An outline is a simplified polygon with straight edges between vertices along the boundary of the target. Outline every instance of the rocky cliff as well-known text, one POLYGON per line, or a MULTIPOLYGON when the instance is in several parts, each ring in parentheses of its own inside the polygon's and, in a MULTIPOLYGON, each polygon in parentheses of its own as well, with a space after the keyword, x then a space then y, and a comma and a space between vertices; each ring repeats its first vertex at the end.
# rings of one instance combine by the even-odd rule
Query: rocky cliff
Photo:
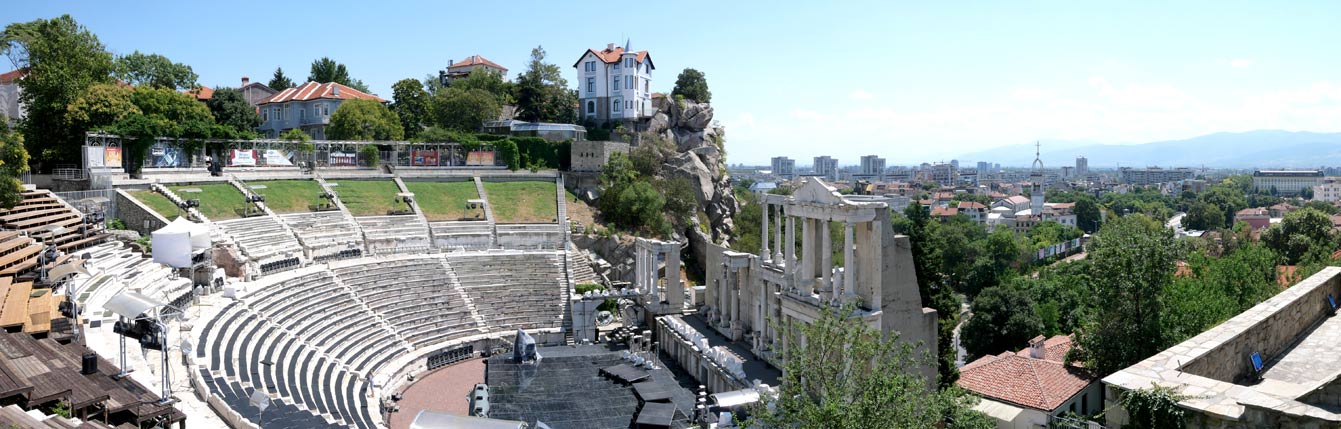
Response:
POLYGON ((701 219, 698 215, 691 219, 692 224, 679 233, 681 239, 689 242, 688 254, 693 259, 688 266, 701 272, 706 260, 706 243, 728 244, 734 237, 733 215, 740 209, 726 174, 725 153, 725 129, 713 120, 713 109, 709 103, 679 102, 664 96, 655 105, 659 112, 650 121, 648 131, 674 143, 676 153, 668 158, 662 169, 661 175, 668 177, 684 177, 690 181, 700 210, 709 225, 700 225, 701 219))

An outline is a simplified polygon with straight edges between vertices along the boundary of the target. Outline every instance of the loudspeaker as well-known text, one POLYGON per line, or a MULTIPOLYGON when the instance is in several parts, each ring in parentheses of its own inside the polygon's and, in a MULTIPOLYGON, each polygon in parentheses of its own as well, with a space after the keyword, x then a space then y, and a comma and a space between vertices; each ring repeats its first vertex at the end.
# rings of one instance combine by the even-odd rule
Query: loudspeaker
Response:
POLYGON ((94 374, 98 372, 98 363, 97 354, 89 352, 82 355, 82 365, 81 374, 88 375, 94 374))

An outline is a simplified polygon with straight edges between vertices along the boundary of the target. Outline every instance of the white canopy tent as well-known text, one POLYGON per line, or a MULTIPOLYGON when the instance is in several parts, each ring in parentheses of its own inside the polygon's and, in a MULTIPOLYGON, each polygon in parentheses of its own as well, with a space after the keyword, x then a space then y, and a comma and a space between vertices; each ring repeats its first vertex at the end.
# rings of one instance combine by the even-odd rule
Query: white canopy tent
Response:
POLYGON ((162 228, 151 233, 151 244, 153 261, 178 268, 191 266, 192 254, 194 250, 209 248, 210 240, 208 227, 202 224, 197 224, 182 217, 178 217, 162 228))

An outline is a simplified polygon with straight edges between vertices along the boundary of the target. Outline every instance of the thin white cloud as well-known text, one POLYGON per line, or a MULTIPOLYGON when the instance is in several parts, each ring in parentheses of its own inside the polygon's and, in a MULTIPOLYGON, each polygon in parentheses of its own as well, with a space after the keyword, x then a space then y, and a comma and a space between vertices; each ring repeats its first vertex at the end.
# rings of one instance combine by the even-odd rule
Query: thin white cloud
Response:
POLYGON ((1235 58, 1224 61, 1226 64, 1233 68, 1237 68, 1239 69, 1251 67, 1254 63, 1254 61, 1250 59, 1242 58, 1235 58))
POLYGON ((856 100, 870 100, 874 98, 873 94, 870 93, 863 90, 858 89, 849 94, 849 98, 856 100))

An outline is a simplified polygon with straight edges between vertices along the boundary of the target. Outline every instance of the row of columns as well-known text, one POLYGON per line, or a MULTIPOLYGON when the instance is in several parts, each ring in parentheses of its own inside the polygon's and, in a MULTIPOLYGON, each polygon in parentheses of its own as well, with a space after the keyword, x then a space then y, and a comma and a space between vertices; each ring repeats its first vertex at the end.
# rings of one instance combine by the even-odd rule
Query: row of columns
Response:
POLYGON ((640 293, 649 295, 654 302, 665 301, 671 309, 678 309, 683 307, 684 299, 684 290, 680 281, 680 251, 679 244, 674 242, 663 242, 640 239, 636 244, 635 263, 635 283, 639 289, 640 293), (665 263, 664 287, 660 285, 658 273, 658 263, 664 257, 665 263), (658 295, 665 296, 658 300, 658 295))
POLYGON ((767 203, 763 201, 760 258, 785 267, 786 273, 799 274, 801 279, 813 279, 819 277, 818 289, 822 300, 827 301, 848 292, 855 292, 856 271, 854 267, 855 253, 854 222, 844 220, 844 241, 843 245, 844 267, 841 284, 835 284, 832 275, 832 241, 828 228, 828 220, 801 217, 803 257, 798 270, 795 247, 794 226, 796 217, 784 214, 784 205, 767 203), (775 209, 780 219, 774 222, 775 229, 770 230, 770 220, 775 209), (820 240, 817 244, 810 241, 816 239, 820 240), (820 261, 814 260, 817 253, 820 261))

